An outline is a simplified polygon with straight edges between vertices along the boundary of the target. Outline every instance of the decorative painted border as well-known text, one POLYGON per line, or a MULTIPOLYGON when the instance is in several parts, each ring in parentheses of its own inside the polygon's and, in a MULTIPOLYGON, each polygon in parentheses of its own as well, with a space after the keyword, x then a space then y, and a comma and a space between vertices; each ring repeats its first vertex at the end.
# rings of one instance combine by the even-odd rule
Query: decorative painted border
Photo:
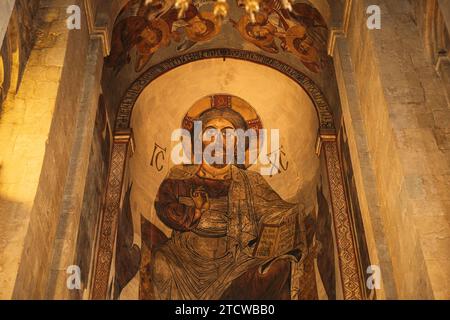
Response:
POLYGON ((320 143, 324 152, 328 175, 328 180, 332 205, 333 219, 340 267, 340 271, 343 288, 344 300, 362 300, 363 296, 358 265, 356 246, 353 235, 354 231, 352 227, 347 201, 345 195, 343 181, 342 168, 338 151, 336 137, 333 139, 328 138, 320 143))
POLYGON ((216 58, 229 58, 243 60, 267 66, 276 70, 284 74, 299 84, 307 93, 314 103, 319 122, 320 130, 335 130, 334 122, 331 110, 322 92, 314 82, 304 74, 289 65, 272 58, 253 52, 244 50, 223 48, 217 49, 209 49, 185 54, 181 56, 171 58, 151 67, 140 76, 131 86, 127 91, 123 98, 119 108, 116 120, 116 130, 121 130, 129 128, 131 119, 132 110, 139 96, 145 88, 154 80, 163 74, 182 65, 201 60, 216 58))
POLYGON ((97 300, 106 299, 108 294, 110 273, 113 257, 116 234, 118 223, 118 218, 120 210, 120 203, 126 163, 127 163, 128 149, 132 135, 127 136, 119 135, 115 137, 112 152, 107 184, 105 204, 103 210, 101 221, 99 225, 99 231, 96 262, 94 273, 94 278, 91 296, 91 299, 97 300))

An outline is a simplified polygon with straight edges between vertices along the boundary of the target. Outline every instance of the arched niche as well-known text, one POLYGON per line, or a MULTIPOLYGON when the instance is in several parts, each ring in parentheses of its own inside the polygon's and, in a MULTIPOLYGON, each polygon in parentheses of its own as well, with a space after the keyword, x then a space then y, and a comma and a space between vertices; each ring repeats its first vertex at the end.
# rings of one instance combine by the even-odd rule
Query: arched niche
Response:
MULTIPOLYGON (((186 64, 162 75, 150 83, 142 92, 134 105, 131 123, 134 139, 135 151, 130 161, 130 177, 134 186, 132 196, 136 198, 136 212, 140 212, 153 221, 154 217, 153 201, 160 183, 168 173, 169 168, 173 166, 170 159, 170 152, 177 142, 171 142, 172 132, 180 127, 185 114, 196 101, 206 96, 220 94, 236 96, 248 102, 256 111, 265 129, 280 129, 280 144, 283 148, 282 163, 287 169, 267 179, 284 199, 295 199, 300 193, 305 198, 311 198, 303 193, 312 191, 307 189, 316 181, 319 168, 319 159, 315 153, 317 134, 319 125, 313 102, 302 88, 295 82, 281 73, 265 66, 234 59, 209 59, 186 64), (159 158, 157 164, 155 158, 160 149, 166 149, 164 160, 159 158), (153 158, 153 165, 149 164, 153 158)), ((249 170, 258 170, 258 166, 253 166, 249 170)), ((314 206, 308 202, 307 207, 314 206)), ((162 229, 166 229, 158 222, 162 229)))
POLYGON ((313 103, 319 123, 319 129, 323 134, 328 133, 334 133, 335 128, 333 116, 331 109, 325 97, 319 87, 305 74, 285 63, 273 58, 254 52, 243 50, 222 48, 216 49, 208 49, 186 54, 168 59, 158 64, 147 69, 129 88, 123 97, 118 110, 115 127, 116 131, 127 129, 130 124, 133 108, 138 98, 146 86, 161 75, 181 66, 190 63, 202 60, 215 58, 244 60, 252 63, 264 65, 282 73, 302 87, 313 103))
MULTIPOLYGON (((332 221, 333 228, 328 234, 332 238, 336 264, 335 287, 344 299, 362 299, 362 285, 358 266, 353 232, 342 183, 342 171, 337 149, 333 118, 326 101, 314 82, 297 70, 274 59, 246 51, 230 49, 215 49, 201 51, 170 59, 148 69, 129 89, 123 99, 118 113, 103 215, 99 228, 98 248, 91 297, 96 299, 119 298, 114 293, 118 286, 121 291, 136 277, 132 269, 139 268, 136 264, 127 264, 128 277, 116 278, 121 263, 117 264, 118 248, 116 237, 123 239, 121 229, 124 225, 129 230, 139 230, 139 220, 129 218, 136 215, 143 217, 159 230, 159 235, 171 233, 155 217, 152 207, 152 200, 165 173, 153 164, 155 151, 170 150, 171 146, 164 133, 170 133, 171 127, 177 127, 191 105, 205 95, 226 94, 238 96, 252 105, 258 113, 265 126, 285 127, 285 145, 292 149, 288 153, 291 160, 290 171, 284 176, 273 176, 269 184, 285 197, 302 203, 305 208, 317 215, 318 204, 313 202, 320 198, 332 221), (164 141, 160 144, 157 140, 158 136, 164 141)), ((135 254, 143 235, 133 231, 131 239, 126 241, 135 254)), ((315 293, 301 290, 302 294, 317 294, 325 289, 323 284, 314 283, 315 293)))

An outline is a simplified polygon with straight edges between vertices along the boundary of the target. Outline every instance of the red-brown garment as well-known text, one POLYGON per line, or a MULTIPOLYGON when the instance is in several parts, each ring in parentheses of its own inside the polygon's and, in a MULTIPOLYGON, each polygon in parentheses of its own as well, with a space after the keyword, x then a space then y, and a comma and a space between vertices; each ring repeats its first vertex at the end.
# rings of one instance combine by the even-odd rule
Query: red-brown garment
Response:
POLYGON ((279 260, 264 274, 259 274, 258 267, 267 262, 267 258, 256 257, 252 254, 258 233, 258 224, 262 217, 282 211, 295 206, 284 201, 258 173, 233 168, 230 180, 214 180, 198 177, 192 167, 176 168, 161 184, 155 203, 157 214, 161 221, 174 230, 171 237, 168 241, 152 250, 151 265, 149 273, 153 297, 157 299, 248 299, 263 298, 284 299, 289 296, 290 262, 279 260), (195 209, 191 196, 192 192, 200 188, 207 192, 211 207, 203 212, 199 222, 194 222, 195 209), (226 223, 222 234, 207 233, 221 228, 214 228, 216 222, 221 226, 226 223), (205 233, 198 233, 200 225, 204 227, 205 233), (211 217, 210 223, 203 223, 211 217), (267 295, 268 288, 272 294, 267 295))
POLYGON ((206 190, 210 199, 225 197, 227 197, 229 188, 232 180, 217 180, 201 178, 196 175, 191 178, 184 180, 168 179, 164 180, 160 187, 155 205, 158 217, 168 226, 173 229, 179 231, 186 231, 191 230, 196 226, 193 222, 195 211, 195 207, 182 204, 178 201, 180 197, 190 197, 192 191, 201 187, 206 190))

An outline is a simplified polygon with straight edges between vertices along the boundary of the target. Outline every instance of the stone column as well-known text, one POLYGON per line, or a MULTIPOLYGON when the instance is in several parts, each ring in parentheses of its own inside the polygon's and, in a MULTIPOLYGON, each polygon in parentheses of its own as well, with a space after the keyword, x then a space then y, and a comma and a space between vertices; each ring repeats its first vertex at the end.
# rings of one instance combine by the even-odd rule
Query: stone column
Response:
MULTIPOLYGON (((371 264, 380 267, 381 288, 375 291, 377 299, 397 299, 395 280, 392 271, 392 264, 386 239, 385 229, 381 215, 379 203, 380 199, 376 186, 376 179, 372 160, 367 142, 367 135, 361 111, 361 105, 351 57, 346 40, 343 32, 334 40, 333 57, 340 96, 343 120, 347 131, 348 142, 352 161, 361 212, 369 253, 371 264)), ((367 279, 371 275, 363 273, 363 278, 367 279)))
POLYGON ((450 114, 442 82, 427 57, 417 25, 410 18, 412 11, 411 3, 406 0, 362 0, 353 2, 347 35, 348 55, 354 71, 354 88, 359 97, 361 113, 361 122, 366 133, 366 140, 373 170, 380 215, 384 229, 386 247, 383 251, 390 256, 392 263, 392 272, 398 297, 402 299, 448 299, 450 282, 448 271, 450 267, 450 225, 449 221, 450 195, 449 181, 450 169, 449 129, 450 125, 450 114), (366 10, 371 5, 379 5, 381 9, 381 30, 369 30, 366 26, 367 17, 366 10))
POLYGON ((90 157, 90 153, 97 110, 101 88, 100 87, 103 63, 103 49, 101 40, 97 38, 90 41, 84 73, 83 86, 80 90, 80 111, 78 115, 75 140, 72 151, 64 193, 64 199, 53 252, 53 258, 51 276, 49 280, 47 296, 50 299, 57 299, 74 298, 79 297, 79 292, 72 290, 68 290, 66 283, 68 275, 66 271, 69 266, 74 264, 75 259, 78 231, 86 179, 90 157))
MULTIPOLYGON (((83 293, 76 290, 68 290, 66 283, 68 275, 66 271, 68 267, 75 264, 77 247, 76 249, 84 193, 85 189, 96 117, 101 89, 101 80, 103 68, 104 56, 109 54, 109 37, 107 37, 108 29, 112 29, 110 18, 111 6, 110 1, 99 7, 97 1, 89 0, 84 0, 83 3, 86 20, 84 27, 89 33, 89 46, 87 52, 87 60, 84 69, 83 84, 78 90, 80 98, 80 111, 77 116, 77 125, 74 144, 72 150, 67 178, 64 189, 64 198, 52 257, 51 277, 49 278, 47 295, 48 299, 79 299, 83 297, 83 293)), ((82 279, 84 284, 88 286, 88 279, 82 279)), ((88 291, 87 287, 80 289, 88 291)))

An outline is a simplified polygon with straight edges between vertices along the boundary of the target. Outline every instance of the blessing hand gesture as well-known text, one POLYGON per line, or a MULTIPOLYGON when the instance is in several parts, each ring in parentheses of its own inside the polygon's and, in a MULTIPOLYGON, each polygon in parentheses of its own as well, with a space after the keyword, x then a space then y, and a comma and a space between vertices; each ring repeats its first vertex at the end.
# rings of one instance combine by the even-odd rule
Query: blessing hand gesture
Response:
POLYGON ((208 210, 210 207, 209 199, 208 194, 204 188, 202 187, 198 187, 198 188, 191 190, 191 197, 194 203, 195 207, 195 211, 194 222, 198 221, 201 217, 203 210, 208 210))

